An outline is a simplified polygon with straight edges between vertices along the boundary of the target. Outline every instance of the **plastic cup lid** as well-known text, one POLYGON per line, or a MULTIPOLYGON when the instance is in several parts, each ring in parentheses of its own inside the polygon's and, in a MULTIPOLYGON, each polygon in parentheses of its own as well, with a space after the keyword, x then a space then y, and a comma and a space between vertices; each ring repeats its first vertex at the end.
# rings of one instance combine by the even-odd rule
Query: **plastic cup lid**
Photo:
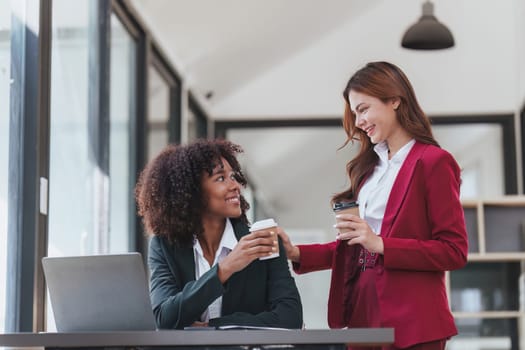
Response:
POLYGON ((333 208, 334 211, 338 211, 343 210, 349 208, 358 207, 359 205, 360 204, 356 201, 351 201, 353 202, 340 202, 334 203, 333 208))

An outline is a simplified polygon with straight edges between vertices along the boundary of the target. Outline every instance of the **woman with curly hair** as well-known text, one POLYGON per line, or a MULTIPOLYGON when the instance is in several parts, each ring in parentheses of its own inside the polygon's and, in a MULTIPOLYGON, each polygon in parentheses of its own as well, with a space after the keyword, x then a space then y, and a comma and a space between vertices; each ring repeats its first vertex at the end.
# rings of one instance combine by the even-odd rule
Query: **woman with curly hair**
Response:
POLYGON ((290 273, 284 253, 277 258, 265 260, 258 260, 275 252, 279 243, 276 231, 261 230, 250 233, 245 211, 250 207, 240 191, 247 183, 235 155, 243 151, 240 146, 224 140, 199 140, 191 144, 182 146, 169 145, 147 165, 141 174, 135 190, 139 213, 147 232, 153 235, 149 244, 150 296, 158 328, 179 329, 192 326, 213 326, 236 325, 290 328, 302 328, 302 306, 296 285, 290 273))

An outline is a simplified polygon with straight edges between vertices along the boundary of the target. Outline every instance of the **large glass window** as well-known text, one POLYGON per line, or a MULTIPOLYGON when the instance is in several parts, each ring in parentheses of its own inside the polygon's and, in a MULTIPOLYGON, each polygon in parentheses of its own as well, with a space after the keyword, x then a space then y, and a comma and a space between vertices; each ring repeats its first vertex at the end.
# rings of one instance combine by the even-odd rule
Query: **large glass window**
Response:
POLYGON ((81 255, 93 253, 96 246, 94 231, 94 197, 95 171, 93 162, 90 158, 88 123, 88 22, 89 13, 88 0, 71 1, 67 0, 53 0, 51 92, 50 150, 49 202, 49 229, 48 256, 81 255))
POLYGON ((169 140, 169 129, 170 105, 170 88, 168 82, 163 78, 161 74, 155 67, 151 65, 148 71, 149 82, 148 83, 148 116, 147 120, 148 124, 148 160, 152 159, 162 148, 168 144, 169 140))
POLYGON ((127 251, 129 238, 131 231, 131 220, 130 215, 135 215, 130 204, 133 200, 132 191, 134 184, 132 166, 129 162, 132 158, 133 142, 131 130, 132 117, 135 112, 133 106, 136 99, 135 50, 135 42, 123 26, 117 17, 113 14, 111 18, 111 23, 110 104, 110 203, 109 252, 116 252, 127 251))
MULTIPOLYGON (((10 18, 11 12, 8 0, 0 0, 0 286, 6 286, 6 265, 7 219, 7 208, 8 192, 7 194, 8 170, 9 135, 10 77, 10 18)), ((5 326, 5 287, 0 288, 0 330, 4 330, 5 326)))

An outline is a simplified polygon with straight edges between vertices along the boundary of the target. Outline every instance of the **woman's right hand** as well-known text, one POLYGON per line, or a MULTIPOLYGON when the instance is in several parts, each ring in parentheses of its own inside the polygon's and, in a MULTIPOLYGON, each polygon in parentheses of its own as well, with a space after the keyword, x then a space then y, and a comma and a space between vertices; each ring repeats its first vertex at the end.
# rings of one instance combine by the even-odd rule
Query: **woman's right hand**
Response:
POLYGON ((278 250, 277 232, 273 228, 255 231, 242 237, 232 251, 219 263, 218 269, 218 275, 221 282, 224 283, 235 273, 243 269, 253 261, 256 259, 267 256, 278 250))
POLYGON ((293 262, 294 262, 298 263, 300 259, 300 251, 298 247, 292 244, 292 243, 289 237, 286 233, 282 228, 278 227, 277 229, 277 233, 281 239, 286 253, 287 258, 293 262))

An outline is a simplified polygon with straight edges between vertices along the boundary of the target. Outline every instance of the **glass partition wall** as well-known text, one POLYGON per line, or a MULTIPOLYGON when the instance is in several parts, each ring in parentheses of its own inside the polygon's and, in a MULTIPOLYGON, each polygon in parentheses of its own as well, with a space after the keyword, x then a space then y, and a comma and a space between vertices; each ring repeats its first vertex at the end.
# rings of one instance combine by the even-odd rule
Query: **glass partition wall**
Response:
POLYGON ((501 196, 505 194, 505 181, 504 152, 502 151, 503 141, 503 134, 501 125, 480 123, 475 125, 467 124, 460 124, 452 127, 445 125, 435 125, 433 129, 436 138, 442 147, 452 153, 461 167, 462 175, 461 199, 468 199, 493 196, 501 196))

